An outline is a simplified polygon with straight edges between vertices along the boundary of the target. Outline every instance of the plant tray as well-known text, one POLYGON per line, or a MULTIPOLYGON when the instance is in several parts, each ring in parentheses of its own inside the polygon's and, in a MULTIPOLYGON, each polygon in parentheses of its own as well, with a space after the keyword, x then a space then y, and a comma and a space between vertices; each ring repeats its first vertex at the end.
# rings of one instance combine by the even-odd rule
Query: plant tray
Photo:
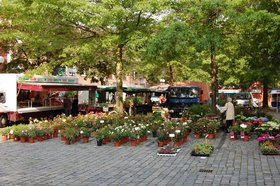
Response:
POLYGON ((196 156, 209 157, 211 155, 209 154, 201 154, 197 153, 194 151, 192 151, 191 154, 191 156, 196 156))
POLYGON ((177 153, 171 154, 165 154, 157 153, 158 156, 173 157, 177 155, 177 153))
POLYGON ((264 155, 279 155, 279 153, 261 153, 264 155))
POLYGON ((162 153, 158 152, 157 155, 159 156, 172 157, 176 156, 177 154, 181 149, 176 149, 176 152, 172 153, 162 153))

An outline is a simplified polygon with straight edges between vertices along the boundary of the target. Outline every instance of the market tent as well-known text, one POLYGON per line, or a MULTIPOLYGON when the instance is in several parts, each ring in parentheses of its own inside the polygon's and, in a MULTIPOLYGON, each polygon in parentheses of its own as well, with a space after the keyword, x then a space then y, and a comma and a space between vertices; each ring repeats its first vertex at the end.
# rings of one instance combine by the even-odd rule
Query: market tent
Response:
POLYGON ((76 91, 89 90, 93 91, 97 89, 97 86, 93 85, 72 84, 66 84, 68 83, 63 84, 59 83, 18 83, 17 85, 18 89, 25 90, 37 91, 41 92, 56 91, 76 91))

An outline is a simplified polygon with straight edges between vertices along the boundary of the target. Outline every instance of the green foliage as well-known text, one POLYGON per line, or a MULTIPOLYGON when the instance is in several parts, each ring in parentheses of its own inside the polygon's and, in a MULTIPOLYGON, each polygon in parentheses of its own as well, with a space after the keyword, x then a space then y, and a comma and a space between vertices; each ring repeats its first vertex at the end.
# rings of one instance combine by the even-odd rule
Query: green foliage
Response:
POLYGON ((277 149, 273 144, 273 143, 269 141, 265 141, 267 142, 263 142, 260 146, 260 149, 263 154, 278 154, 278 150, 277 149))
POLYGON ((210 112, 210 107, 208 105, 200 104, 193 104, 192 106, 187 109, 189 110, 187 110, 189 114, 194 115, 198 115, 203 116, 210 112))
POLYGON ((35 127, 31 127, 33 128, 29 128, 28 133, 28 137, 33 138, 36 136, 37 136, 37 128, 35 127))
POLYGON ((205 126, 207 125, 208 121, 208 119, 206 118, 200 118, 195 122, 190 123, 190 127, 193 133, 196 134, 203 134, 205 131, 205 126))
POLYGON ((83 137, 90 137, 91 133, 91 129, 84 127, 83 126, 80 130, 80 135, 83 137))
POLYGON ((207 123, 205 127, 206 132, 209 134, 213 134, 217 133, 218 128, 219 130, 220 125, 220 121, 215 119, 210 119, 207 123))
POLYGON ((11 128, 12 127, 7 127, 0 129, 0 134, 3 136, 8 136, 10 132, 11 128))
POLYGON ((202 143, 200 143, 195 145, 193 149, 196 154, 206 155, 210 155, 213 151, 214 149, 212 145, 206 142, 202 143))
POLYGON ((234 126, 230 126, 229 131, 236 133, 234 134, 239 134, 240 130, 240 126, 238 125, 232 125, 234 126))

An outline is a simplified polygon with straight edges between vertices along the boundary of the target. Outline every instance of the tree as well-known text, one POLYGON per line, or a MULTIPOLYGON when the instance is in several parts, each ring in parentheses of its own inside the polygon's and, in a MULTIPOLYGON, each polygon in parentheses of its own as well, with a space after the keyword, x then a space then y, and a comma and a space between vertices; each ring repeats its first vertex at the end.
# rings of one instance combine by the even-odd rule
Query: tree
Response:
POLYGON ((263 107, 268 107, 268 87, 274 84, 277 79, 279 80, 280 66, 280 21, 279 9, 280 5, 279 1, 271 0, 266 1, 249 1, 245 4, 243 4, 243 10, 239 20, 241 33, 240 38, 239 53, 248 63, 248 76, 251 80, 251 83, 258 81, 262 82, 264 95, 263 100, 263 107))
POLYGON ((212 99, 212 111, 216 110, 215 106, 218 90, 218 65, 216 57, 221 51, 224 46, 225 41, 227 37, 229 37, 228 33, 230 29, 230 20, 231 4, 226 0, 208 0, 202 1, 190 0, 186 0, 178 4, 178 6, 175 6, 176 14, 184 21, 190 25, 190 31, 191 29, 195 39, 197 51, 205 52, 208 54, 210 61, 210 66, 211 70, 210 73, 211 77, 212 99))
MULTIPOLYGON (((58 63, 66 65, 82 64, 84 63, 97 64, 101 62, 110 62, 114 61, 116 66, 117 86, 116 103, 118 112, 122 115, 123 111, 122 82, 124 58, 127 58, 125 51, 129 49, 128 44, 136 41, 139 36, 150 31, 150 27, 156 25, 156 15, 161 13, 166 4, 167 0, 141 0, 137 1, 131 0, 109 0, 97 1, 75 0, 21 0, 7 1, 3 0, 3 6, 0 8, 6 12, 5 17, 12 22, 12 26, 6 30, 6 34, 11 31, 20 38, 29 50, 30 59, 35 60, 43 55, 51 54, 58 52, 55 59, 47 57, 44 62, 51 63, 58 63), (91 57, 98 60, 85 61, 85 59, 91 59, 91 57), (111 57, 110 60, 106 60, 107 55, 111 57), (102 47, 102 54, 98 53, 102 47), (76 51, 80 51, 79 55, 76 51)), ((112 64, 113 69, 115 64, 112 64)))

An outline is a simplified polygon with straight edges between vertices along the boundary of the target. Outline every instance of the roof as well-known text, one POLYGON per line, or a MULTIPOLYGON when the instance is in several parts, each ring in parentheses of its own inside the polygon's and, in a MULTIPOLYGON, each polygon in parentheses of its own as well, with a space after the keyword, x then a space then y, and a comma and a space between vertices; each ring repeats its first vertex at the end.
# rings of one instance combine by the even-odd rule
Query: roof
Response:
MULTIPOLYGON (((143 92, 150 92, 152 91, 148 88, 144 87, 123 87, 123 91, 126 92, 132 93, 143 92)), ((115 92, 116 90, 116 86, 107 86, 101 85, 103 86, 98 86, 97 89, 105 91, 110 91, 115 92)))
POLYGON ((26 90, 30 90, 43 92, 56 91, 75 91, 90 90, 94 90, 98 87, 94 85, 70 84, 64 83, 66 84, 58 83, 18 83, 17 86, 19 89, 26 90))
POLYGON ((280 88, 275 88, 271 90, 271 94, 280 94, 280 88))

